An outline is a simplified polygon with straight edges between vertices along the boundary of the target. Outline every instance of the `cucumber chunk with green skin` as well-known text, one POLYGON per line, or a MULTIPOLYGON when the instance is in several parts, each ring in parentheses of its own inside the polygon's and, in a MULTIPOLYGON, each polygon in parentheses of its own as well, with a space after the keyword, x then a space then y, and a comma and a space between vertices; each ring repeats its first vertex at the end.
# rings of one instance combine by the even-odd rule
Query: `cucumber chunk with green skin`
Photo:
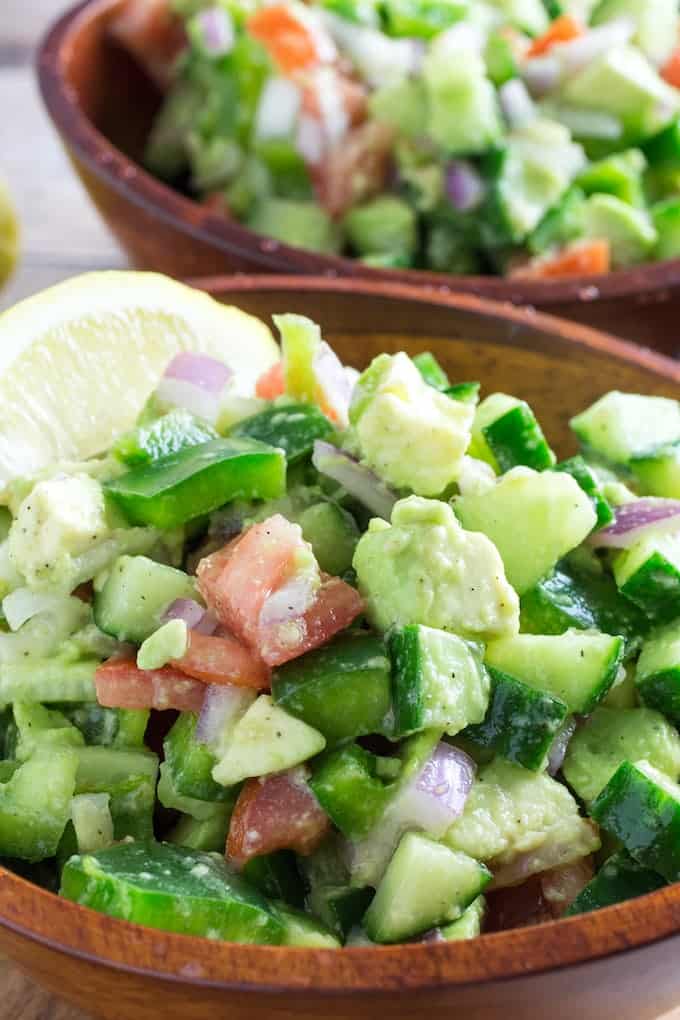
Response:
POLYGON ((475 405, 478 403, 478 399, 480 387, 480 383, 476 382, 462 382, 449 386, 445 391, 450 398, 475 405))
POLYGON ((472 455, 488 460, 499 474, 521 465, 540 471, 554 466, 556 458, 546 441, 542 430, 532 410, 526 402, 499 393, 490 395, 478 406, 473 427, 473 442, 470 451, 472 455))
POLYGON ((364 924, 369 938, 378 943, 393 943, 412 937, 448 921, 456 920, 491 880, 491 874, 485 866, 472 858, 416 833, 407 833, 400 842, 377 889, 376 894, 364 917, 364 924))
POLYGON ((302 908, 304 905, 305 893, 301 877, 297 867, 295 855, 291 850, 281 850, 276 852, 251 858, 245 864, 241 872, 244 878, 256 889, 269 899, 279 900, 293 907, 302 908))
POLYGON ((386 0, 382 5, 382 15, 384 19, 386 32, 389 36, 429 39, 443 31, 458 21, 465 18, 468 13, 468 5, 465 1, 459 2, 452 0, 386 0))
POLYGON ((642 494, 676 499, 680 499, 680 443, 663 447, 648 454, 634 459, 630 463, 630 468, 638 483, 642 494))
POLYGON ((439 391, 446 392, 450 387, 450 382, 448 377, 434 355, 428 350, 414 356, 412 360, 426 383, 439 391))
POLYGON ((627 267, 638 263, 648 258, 657 244, 658 236, 647 210, 635 208, 613 195, 598 193, 591 196, 586 202, 583 213, 584 236, 598 240, 603 239, 609 241, 613 268, 627 267))
POLYGON ((636 31, 633 40, 654 65, 660 66, 671 56, 678 34, 679 23, 678 6, 675 0, 600 0, 593 12, 592 24, 596 26, 605 24, 619 18, 628 18, 634 20, 636 31))
POLYGON ((334 576, 341 576, 351 568, 354 551, 360 537, 360 531, 352 515, 337 504, 328 502, 322 502, 311 505, 301 513, 298 519, 305 540, 311 544, 312 550, 321 570, 334 576))
POLYGON ((638 149, 629 149, 592 163, 577 176, 575 183, 588 196, 598 193, 609 194, 632 206, 645 208, 645 201, 642 183, 642 176, 647 164, 644 154, 638 149))
POLYGON ((590 808, 591 816, 610 833, 620 839, 625 848, 638 863, 658 873, 670 882, 680 879, 680 788, 646 761, 630 762, 622 763, 590 808))
POLYGON ((339 248, 339 232, 336 226, 316 201, 298 200, 286 198, 267 197, 260 200, 248 218, 247 223, 250 229, 282 243, 329 254, 337 252, 339 248))
POLYGON ((77 761, 76 794, 106 793, 110 795, 110 809, 114 824, 114 834, 117 841, 129 836, 139 839, 147 839, 153 837, 153 815, 159 764, 157 756, 151 752, 100 747, 85 747, 75 750, 77 761))
POLYGON ((230 430, 230 436, 253 439, 274 447, 283 449, 289 464, 294 464, 311 455, 315 440, 328 438, 334 431, 332 424, 320 410, 312 404, 288 403, 280 405, 275 404, 261 412, 241 421, 230 430))
POLYGON ((364 735, 384 731, 391 705, 390 684, 390 663, 381 640, 369 634, 342 635, 328 644, 276 669, 272 677, 272 696, 275 703, 322 734, 330 746, 364 735))
POLYGON ((493 488, 480 494, 472 493, 455 499, 455 512, 466 530, 483 532, 494 542, 502 557, 508 579, 520 596, 553 569, 560 559, 584 540, 596 524, 596 516, 589 500, 573 478, 563 473, 551 472, 538 473, 526 468, 516 468, 499 479, 493 488))
POLYGON ((351 246, 359 255, 396 255, 410 259, 417 247, 417 224, 415 211, 404 200, 392 195, 383 195, 350 210, 345 216, 343 222, 344 232, 351 246))
POLYGON ((623 761, 644 759, 675 782, 680 776, 680 738, 677 732, 660 713, 648 708, 619 709, 599 707, 585 724, 577 729, 569 744, 562 768, 563 775, 571 787, 582 800, 590 802, 596 798, 623 761))
POLYGON ((585 202, 585 195, 581 189, 573 186, 567 189, 555 205, 547 211, 527 239, 527 246, 532 254, 539 255, 547 253, 550 249, 562 247, 582 236, 583 230, 583 213, 585 202))
POLYGON ((16 743, 14 749, 14 757, 20 761, 26 761, 39 749, 47 750, 68 747, 82 747, 86 743, 82 734, 61 712, 48 709, 37 703, 16 701, 13 706, 13 712, 16 729, 16 743))
POLYGON ((394 790, 394 784, 386 783, 380 773, 380 758, 355 744, 324 755, 315 763, 309 785, 320 804, 343 835, 351 839, 366 835, 379 821, 394 790))
POLYGON ((643 646, 636 670, 635 683, 640 697, 645 704, 659 711, 676 725, 680 725, 680 622, 676 621, 654 632, 643 646))
POLYGON ((672 399, 611 391, 603 396, 590 407, 572 419, 570 425, 583 445, 605 460, 615 464, 626 464, 633 458, 642 456, 664 445, 680 440, 680 403, 672 399))
POLYGON ((563 561, 550 576, 539 582, 522 596, 520 606, 520 628, 523 633, 542 635, 561 634, 572 628, 622 634, 626 643, 625 653, 627 658, 636 651, 649 628, 649 621, 642 611, 620 593, 613 579, 607 573, 595 574, 575 569, 569 562, 563 561))
POLYGON ((0 856, 37 862, 54 856, 70 817, 71 801, 76 788, 77 752, 72 748, 39 749, 31 759, 19 766, 0 786, 0 856))
POLYGON ((150 466, 137 468, 104 485, 109 498, 122 509, 131 523, 152 525, 161 529, 171 529, 216 509, 233 500, 274 499, 285 494, 286 463, 284 451, 245 437, 213 440, 163 457, 150 466))
POLYGON ((655 169, 680 169, 680 117, 676 117, 664 128, 643 142, 641 147, 651 167, 655 169))
POLYGON ((43 703, 66 702, 96 702, 94 679, 95 672, 100 663, 100 659, 75 659, 70 655, 58 655, 51 659, 26 659, 3 666, 0 670, 0 706, 21 700, 43 703))
POLYGON ((676 258, 680 255, 680 199, 673 197, 657 203, 651 209, 652 220, 658 236, 656 251, 656 259, 661 260, 676 258))
POLYGON ((148 465, 167 455, 173 454, 187 447, 195 446, 217 438, 219 434, 208 423, 192 415, 184 409, 176 409, 147 425, 143 425, 121 437, 113 447, 113 454, 129 466, 148 465))
POLYGON ((157 788, 157 798, 161 805, 165 808, 187 814, 199 820, 205 820, 211 817, 214 812, 214 803, 187 796, 179 792, 174 784, 172 774, 169 769, 167 762, 162 762, 160 766, 159 777, 157 788))
POLYGON ((140 644, 158 629, 163 613, 175 599, 196 599, 195 581, 182 571, 142 556, 121 556, 114 563, 101 589, 95 592, 93 608, 95 622, 100 629, 121 641, 129 641, 140 644))
POLYGON ((131 710, 106 708, 95 703, 73 704, 63 703, 54 706, 82 733, 87 745, 120 747, 125 748, 143 748, 145 734, 150 714, 149 710, 131 710))
POLYGON ((667 884, 665 880, 656 872, 637 863, 626 851, 622 850, 614 854, 605 861, 596 875, 582 890, 566 911, 565 916, 572 916, 600 909, 653 892, 667 884))
POLYGON ((595 474, 582 456, 577 455, 555 465, 555 470, 564 472, 571 475, 590 498, 597 516, 597 528, 604 528, 613 521, 615 516, 611 506, 605 497, 595 474))
POLYGON ((301 910, 295 909, 286 903, 274 901, 270 904, 283 926, 281 945, 307 948, 330 949, 341 949, 341 942, 326 926, 321 924, 307 913, 301 910))
POLYGON ((208 802, 225 801, 230 799, 230 791, 213 780, 212 771, 217 763, 217 758, 207 746, 196 739, 196 729, 199 717, 194 713, 185 712, 180 714, 165 738, 163 746, 166 766, 174 789, 182 796, 208 802))
POLYGON ((223 854, 226 842, 233 803, 215 803, 213 814, 208 818, 200 820, 184 814, 166 837, 168 842, 192 849, 223 854))
POLYGON ((332 931, 343 940, 352 928, 359 924, 374 897, 374 890, 370 888, 357 888, 346 885, 322 885, 312 889, 308 898, 309 909, 332 931))
POLYGON ((473 652, 471 646, 454 634, 417 624, 413 624, 392 631, 387 639, 392 666, 392 693, 394 713, 394 736, 400 737, 420 730, 432 728, 454 735, 471 724, 483 722, 489 700, 489 679, 483 666, 473 652))
POLYGON ((613 684, 623 658, 624 642, 620 636, 571 630, 559 635, 543 635, 521 634, 513 638, 501 639, 488 644, 485 657, 487 665, 506 672, 538 690, 547 692, 565 702, 570 713, 588 714, 607 693, 613 684))
POLYGON ((162 843, 137 842, 121 844, 95 854, 73 857, 64 868, 60 893, 66 898, 117 918, 168 931, 247 943, 280 944, 283 938, 284 926, 268 902, 242 879, 229 871, 224 861, 217 856, 162 843))
POLYGON ((540 691, 507 674, 493 668, 489 670, 491 678, 491 696, 486 716, 481 724, 467 727, 461 734, 464 738, 530 770, 536 771, 544 767, 552 744, 567 715, 567 707, 564 701, 547 693, 540 691))
POLYGON ((446 941, 458 941, 477 937, 481 934, 486 908, 485 896, 478 896, 465 910, 461 917, 457 920, 440 928, 439 933, 442 939, 446 941))
POLYGON ((652 619, 660 623, 671 620, 680 614, 680 536, 675 534, 643 539, 615 556, 613 563, 613 571, 616 582, 622 593, 637 605, 652 619))

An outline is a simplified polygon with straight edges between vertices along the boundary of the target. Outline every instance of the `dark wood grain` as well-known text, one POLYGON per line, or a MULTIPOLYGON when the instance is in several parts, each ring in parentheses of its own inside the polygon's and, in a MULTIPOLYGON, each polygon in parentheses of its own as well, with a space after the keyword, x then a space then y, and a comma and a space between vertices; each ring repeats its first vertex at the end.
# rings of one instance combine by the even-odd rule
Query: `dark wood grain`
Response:
POLYGON ((137 160, 159 98, 150 82, 107 37, 107 26, 123 0, 88 0, 56 25, 39 54, 39 76, 45 103, 77 170, 97 207, 136 265, 182 276, 230 271, 322 273, 410 283, 429 288, 446 288, 519 304, 532 305, 603 328, 673 354, 680 353, 675 327, 680 309, 680 260, 648 264, 598 277, 553 282, 506 280, 496 277, 469 277, 408 270, 372 270, 358 261, 294 249, 254 234, 239 224, 213 215, 209 210, 171 190, 142 170, 137 160))
MULTIPOLYGON (((481 1020, 532 1020, 548 1014, 552 1020, 651 1020, 674 1006, 680 997, 680 976, 675 960, 680 949, 680 884, 595 914, 459 943, 331 951, 231 945, 153 931, 113 920, 62 900, 0 869, 0 947, 47 989, 107 1020, 294 1020, 374 1020, 380 1014, 395 1020, 413 1020, 437 1013, 481 1020)), ((296 310, 316 317, 343 359, 361 368, 379 350, 432 348, 454 378, 480 378, 486 388, 502 388, 529 398, 562 453, 570 450, 567 417, 610 386, 676 396, 680 393, 680 365, 598 333, 526 311, 490 304, 469 296, 437 296, 397 285, 374 286, 362 281, 236 277, 202 284, 221 298, 268 318, 273 311, 296 310)))

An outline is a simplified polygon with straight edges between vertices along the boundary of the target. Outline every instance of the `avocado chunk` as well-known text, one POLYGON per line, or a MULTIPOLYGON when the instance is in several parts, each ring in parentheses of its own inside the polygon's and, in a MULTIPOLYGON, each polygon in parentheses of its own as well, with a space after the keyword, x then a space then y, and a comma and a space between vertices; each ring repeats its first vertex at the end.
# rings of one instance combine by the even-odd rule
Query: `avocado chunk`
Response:
POLYGON ((329 254, 336 253, 339 249, 339 235, 336 227, 318 203, 310 200, 300 200, 268 197, 263 199, 258 203, 248 219, 248 226, 256 232, 289 245, 329 254))

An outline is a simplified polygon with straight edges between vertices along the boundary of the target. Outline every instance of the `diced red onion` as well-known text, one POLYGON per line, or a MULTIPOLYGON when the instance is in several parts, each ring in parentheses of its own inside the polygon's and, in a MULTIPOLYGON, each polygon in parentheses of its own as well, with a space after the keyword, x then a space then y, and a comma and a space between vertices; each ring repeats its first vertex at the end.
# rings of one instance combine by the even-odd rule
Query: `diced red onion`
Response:
POLYGON ((197 741, 206 745, 219 756, 223 749, 223 745, 228 738, 232 728, 255 700, 256 692, 247 688, 226 684, 224 685, 210 685, 206 687, 206 692, 195 733, 197 741))
POLYGON ((561 66, 559 60, 553 56, 542 56, 527 61, 523 70, 523 77, 531 95, 536 98, 542 98, 556 88, 560 82, 561 72, 561 66))
POLYGON ((547 770, 550 776, 555 776, 562 766, 566 753, 568 745, 577 727, 577 720, 571 716, 565 722, 556 735, 548 756, 548 765, 547 770))
POLYGON ((629 42, 636 30, 636 22, 630 17, 621 17, 589 30, 583 35, 570 41, 557 44, 553 47, 551 53, 560 63, 562 76, 568 76, 580 70, 613 48, 629 42))
POLYGON ((462 813, 475 776, 475 765, 471 758, 461 750, 441 741, 421 770, 398 796, 398 812, 400 817, 408 821, 410 827, 420 828, 435 838, 440 838, 462 813))
POLYGON ((218 627, 219 620, 209 611, 205 609, 195 600, 187 599, 176 599, 162 615, 162 622, 178 619, 183 620, 189 629, 205 635, 212 635, 218 627))
POLYGON ((397 497, 369 468, 359 462, 347 452, 337 448, 330 444, 317 439, 314 445, 312 461, 318 471, 340 484, 351 496, 355 498, 376 516, 389 520, 397 497))
POLYGON ((215 6, 201 11, 197 16, 197 24, 201 34, 204 50, 213 57, 219 57, 230 53, 233 48, 235 40, 234 26, 231 16, 224 8, 215 6))
POLYGON ((503 84, 499 90, 499 100, 505 119, 511 129, 517 129, 536 118, 536 108, 524 82, 518 78, 512 78, 503 84))
POLYGON ((164 377, 170 379, 176 379, 196 386, 214 395, 218 395, 233 376, 232 370, 223 362, 204 354, 192 352, 182 352, 174 357, 165 370, 164 377))
POLYGON ((481 176, 469 162, 462 160, 454 160, 447 165, 445 176, 445 190, 447 196, 456 210, 463 212, 472 211, 480 205, 484 197, 485 189, 481 176))
POLYGON ((336 423, 345 429, 349 423, 348 412, 353 387, 341 362, 333 350, 325 341, 321 341, 314 355, 312 367, 314 376, 323 393, 324 402, 334 412, 336 423))
POLYGON ((624 549, 629 547, 648 535, 662 535, 680 531, 680 500, 649 497, 632 501, 616 508, 616 515, 613 523, 591 535, 589 541, 592 546, 624 549))
POLYGON ((280 77, 270 77, 265 83, 261 92, 255 116, 254 132, 257 139, 286 138, 293 134, 302 102, 302 92, 298 85, 288 79, 280 77))
POLYGON ((322 128, 326 142, 330 146, 337 144, 347 131, 349 127, 349 117, 345 107, 344 98, 335 68, 327 66, 322 66, 316 70, 313 80, 315 96, 319 109, 322 128))
POLYGON ((322 161, 325 150, 325 139, 323 129, 318 119, 307 114, 302 114, 299 119, 295 144, 297 151, 307 164, 314 166, 322 161))

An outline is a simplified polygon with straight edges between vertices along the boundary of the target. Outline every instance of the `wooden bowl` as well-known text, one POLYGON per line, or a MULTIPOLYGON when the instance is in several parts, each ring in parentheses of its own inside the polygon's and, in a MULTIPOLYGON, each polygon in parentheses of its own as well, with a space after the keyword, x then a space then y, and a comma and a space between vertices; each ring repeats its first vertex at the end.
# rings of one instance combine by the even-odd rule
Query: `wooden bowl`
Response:
MULTIPOLYGON (((476 1020, 532 1020, 547 1013, 554 1020, 651 1020, 680 1002, 680 980, 676 955, 680 949, 680 884, 594 914, 493 935, 467 942, 330 951, 234 945, 159 932, 118 921, 63 900, 0 868, 0 948, 50 990, 91 1012, 111 1020, 227 1020, 302 1020, 374 1020, 378 1013, 394 1020, 414 1020, 443 1011, 476 1020)), ((198 284, 218 297, 268 319, 272 313, 289 309, 315 317, 343 360, 360 368, 379 351, 432 349, 453 379, 480 379, 486 390, 499 388, 529 399, 562 456, 573 450, 567 419, 611 387, 677 397, 680 391, 680 365, 598 333, 526 310, 502 306, 470 296, 432 295, 416 288, 362 281, 263 276, 218 278, 198 284)))
POLYGON ((680 311, 680 259, 641 266, 605 276, 558 282, 506 280, 498 277, 472 277, 411 270, 373 270, 352 259, 322 255, 282 245, 217 216, 153 178, 139 164, 149 126, 160 101, 157 91, 131 58, 106 37, 111 17, 123 0, 88 0, 59 19, 39 50, 38 69, 43 99, 80 177, 102 215, 136 265, 183 277, 238 271, 299 273, 399 281, 439 291, 446 289, 538 307, 618 334, 673 355, 680 355, 680 344, 672 327, 680 311))

